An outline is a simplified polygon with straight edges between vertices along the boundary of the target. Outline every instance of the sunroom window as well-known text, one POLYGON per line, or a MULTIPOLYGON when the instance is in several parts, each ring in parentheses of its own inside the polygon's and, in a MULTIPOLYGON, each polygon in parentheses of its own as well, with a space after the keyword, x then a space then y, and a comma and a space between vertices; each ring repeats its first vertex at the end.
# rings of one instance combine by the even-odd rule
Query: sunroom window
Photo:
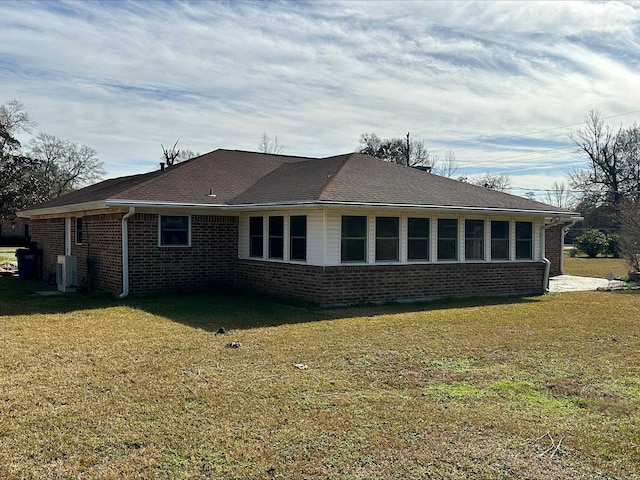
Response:
POLYGON ((367 229, 367 216, 342 216, 341 233, 341 262, 366 262, 367 229))
POLYGON ((252 216, 249 220, 250 249, 250 256, 253 257, 262 258, 264 249, 263 244, 263 216, 252 216))
POLYGON ((533 259, 532 251, 533 237, 533 226, 532 222, 516 222, 516 259, 521 260, 533 259))
POLYGON ((306 261, 307 230, 307 219, 306 215, 290 216, 290 260, 306 261))
POLYGON ((407 256, 408 260, 429 260, 429 238, 430 222, 428 218, 416 218, 408 217, 407 256))
POLYGON ((376 217, 376 261, 398 261, 399 257, 399 217, 376 217))
POLYGON ((458 256, 458 221, 455 219, 438 219, 438 237, 437 248, 438 260, 444 261, 451 260, 457 260, 458 256))
POLYGON ((509 221, 491 221, 491 260, 508 260, 510 255, 509 252, 510 249, 509 244, 509 221))
POLYGON ((284 216, 269 216, 269 258, 278 259, 283 259, 284 253, 284 216))
POLYGON ((484 221, 482 220, 467 219, 465 222, 465 260, 484 260, 484 221))

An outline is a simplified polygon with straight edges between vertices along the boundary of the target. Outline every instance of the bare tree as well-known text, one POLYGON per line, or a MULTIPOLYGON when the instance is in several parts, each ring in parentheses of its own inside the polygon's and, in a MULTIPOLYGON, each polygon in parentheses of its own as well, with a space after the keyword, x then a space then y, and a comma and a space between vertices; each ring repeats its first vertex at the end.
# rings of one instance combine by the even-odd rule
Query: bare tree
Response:
POLYGON ((511 179, 507 174, 499 173, 485 173, 485 174, 468 179, 469 183, 489 189, 504 192, 510 191, 511 185, 511 179))
POLYGON ((452 149, 449 149, 442 158, 436 155, 431 155, 432 173, 449 178, 458 178, 460 175, 460 169, 454 153, 452 149))
POLYGON ((25 110, 23 103, 15 99, 13 99, 4 104, 0 105, 0 127, 3 133, 0 137, 0 142, 4 142, 0 146, 4 148, 5 137, 11 136, 14 137, 20 132, 29 133, 35 126, 37 124, 33 121, 25 110))
POLYGON ((623 152, 625 145, 625 135, 621 127, 616 131, 610 126, 604 123, 598 110, 592 110, 585 118, 585 127, 571 134, 570 138, 577 147, 578 152, 586 156, 587 162, 585 166, 570 173, 570 181, 573 188, 592 193, 597 191, 601 193, 602 201, 609 203, 616 207, 620 205, 625 193, 625 184, 628 180, 629 167, 625 165, 625 156, 623 152))
POLYGON ((273 154, 279 155, 283 153, 285 146, 279 142, 277 135, 276 134, 272 140, 267 133, 263 132, 260 137, 258 144, 258 151, 262 153, 273 154))
POLYGON ((53 198, 76 189, 93 183, 101 178, 104 174, 103 162, 98 159, 95 150, 85 145, 81 145, 68 140, 64 140, 49 134, 41 133, 29 143, 30 155, 41 163, 38 174, 45 190, 41 193, 48 198, 53 198))
POLYGON ((575 206, 575 199, 567 184, 563 181, 554 181, 550 190, 546 193, 545 202, 556 207, 567 210, 572 210, 575 206))
POLYGON ((178 138, 171 149, 166 149, 162 143, 161 146, 163 153, 163 159, 168 167, 172 166, 180 156, 180 151, 177 146, 179 140, 178 138))
POLYGON ((193 158, 201 154, 188 149, 177 149, 178 139, 170 149, 165 148, 162 143, 161 146, 163 153, 161 158, 168 167, 172 166, 177 163, 193 158))

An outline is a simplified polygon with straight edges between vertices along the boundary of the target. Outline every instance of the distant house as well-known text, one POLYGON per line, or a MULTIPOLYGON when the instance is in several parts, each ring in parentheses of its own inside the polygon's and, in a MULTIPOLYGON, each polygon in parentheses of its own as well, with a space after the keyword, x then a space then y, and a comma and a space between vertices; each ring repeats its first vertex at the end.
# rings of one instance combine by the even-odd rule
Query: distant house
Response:
POLYGON ((79 286, 107 291, 120 296, 135 293, 214 290, 231 287, 308 300, 322 305, 427 299, 450 296, 539 294, 545 290, 549 275, 561 274, 564 229, 578 214, 527 199, 483 188, 354 153, 325 158, 307 158, 220 149, 159 171, 107 180, 22 211, 19 216, 31 218, 31 238, 43 252, 44 276, 55 274, 58 254, 77 256, 79 286))

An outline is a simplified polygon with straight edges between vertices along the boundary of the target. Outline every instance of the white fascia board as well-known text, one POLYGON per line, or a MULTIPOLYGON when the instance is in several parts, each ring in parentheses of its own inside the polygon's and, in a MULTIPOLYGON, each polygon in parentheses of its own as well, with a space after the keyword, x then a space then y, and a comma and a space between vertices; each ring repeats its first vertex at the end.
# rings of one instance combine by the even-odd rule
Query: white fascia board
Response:
POLYGON ((415 204, 361 203, 349 202, 307 201, 273 202, 250 204, 211 204, 164 202, 152 202, 132 200, 108 200, 104 203, 109 207, 133 207, 181 209, 195 209, 233 211, 266 210, 276 210, 286 208, 302 208, 363 209, 380 208, 390 210, 427 210, 443 212, 459 213, 463 211, 476 213, 497 214, 518 214, 551 217, 560 217, 573 220, 583 218, 573 212, 561 211, 533 210, 501 208, 457 206, 415 204))
POLYGON ((30 218, 38 216, 59 216, 72 213, 99 210, 103 210, 110 207, 103 201, 96 201, 94 202, 90 202, 53 207, 27 209, 16 212, 17 216, 23 218, 30 218))

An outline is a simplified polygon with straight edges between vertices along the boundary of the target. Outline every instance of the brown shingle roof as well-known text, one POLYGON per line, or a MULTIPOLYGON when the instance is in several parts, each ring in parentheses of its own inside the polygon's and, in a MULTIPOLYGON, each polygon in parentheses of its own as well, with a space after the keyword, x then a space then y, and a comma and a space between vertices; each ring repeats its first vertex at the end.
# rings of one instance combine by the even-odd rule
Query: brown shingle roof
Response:
POLYGON ((160 171, 108 180, 63 196, 25 211, 108 200, 113 204, 130 202, 143 203, 166 203, 212 205, 252 205, 302 202, 398 205, 418 205, 461 208, 465 207, 528 211, 563 212, 555 207, 521 197, 490 190, 355 153, 319 159, 227 150, 217 150, 160 171))

